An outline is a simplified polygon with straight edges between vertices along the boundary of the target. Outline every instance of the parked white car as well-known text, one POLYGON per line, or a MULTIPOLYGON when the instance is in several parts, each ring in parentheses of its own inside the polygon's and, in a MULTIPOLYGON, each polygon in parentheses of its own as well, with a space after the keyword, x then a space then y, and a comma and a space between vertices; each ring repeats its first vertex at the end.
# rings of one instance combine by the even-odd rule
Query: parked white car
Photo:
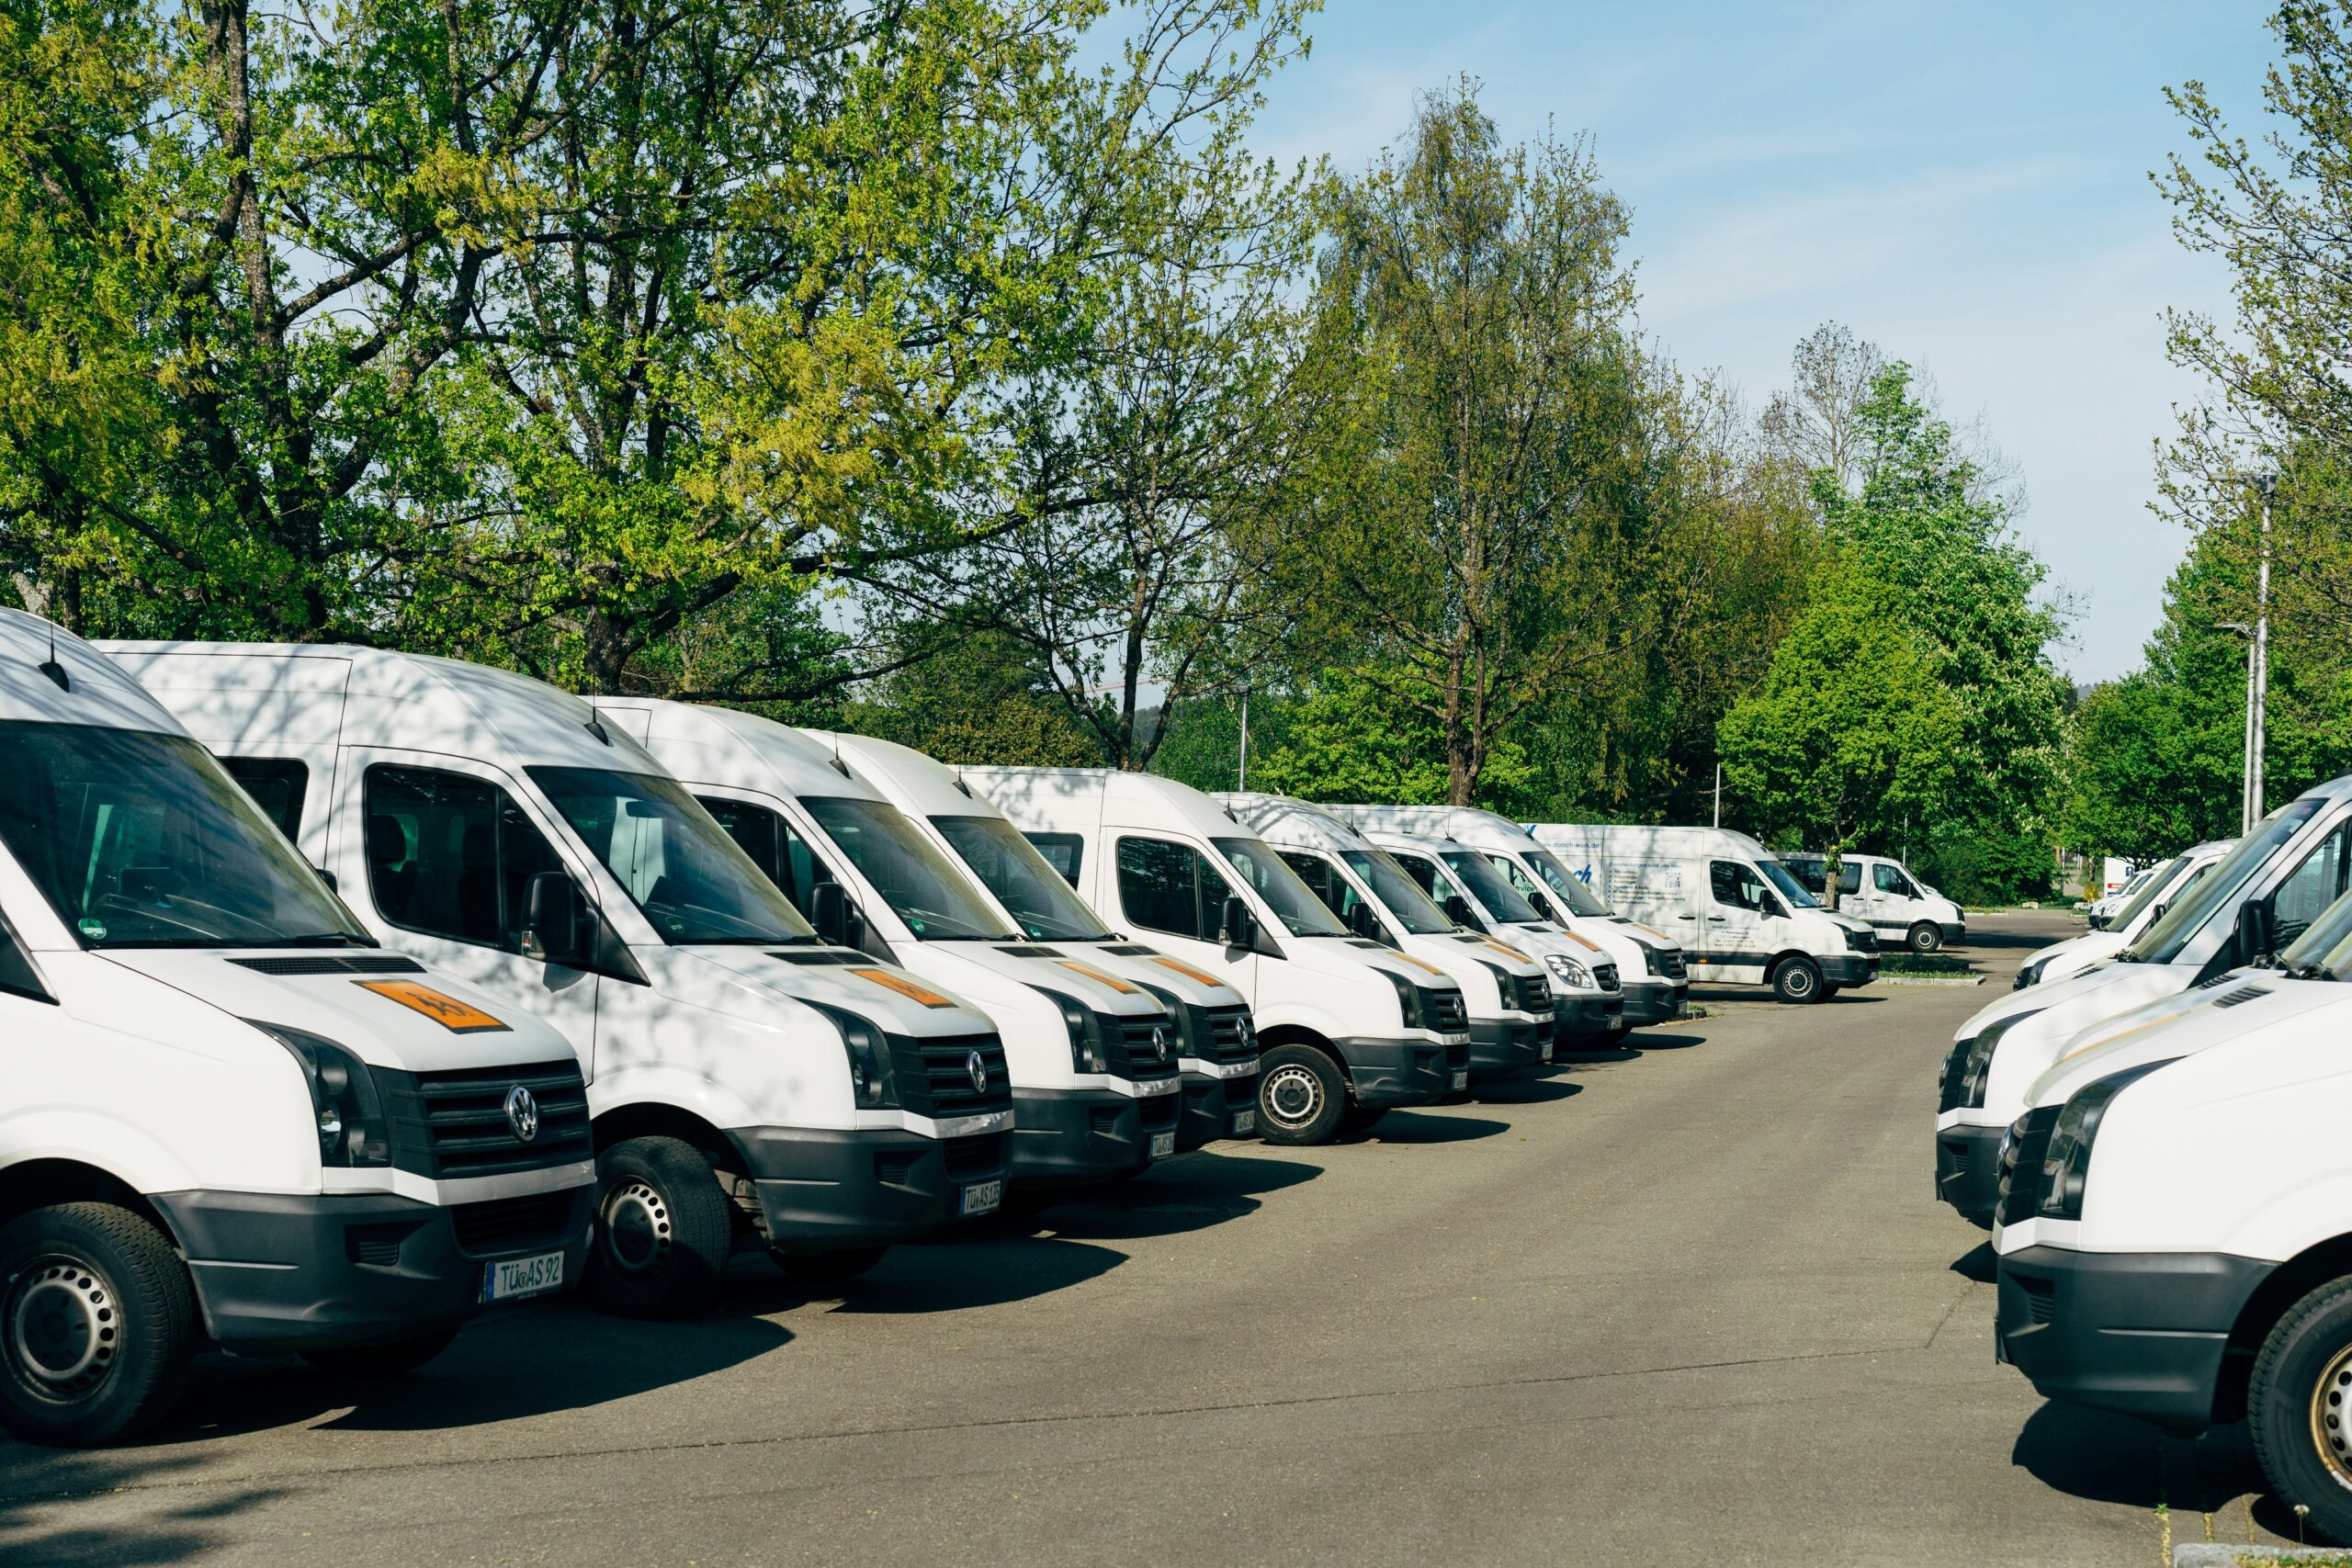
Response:
POLYGON ((329 1371, 381 1375, 421 1365, 485 1307, 574 1284, 585 1247, 594 1179, 582 1076, 563 1040, 537 1019, 447 974, 382 948, 172 715, 88 645, 32 616, 0 609, 0 749, 8 774, 0 801, 0 1425, 33 1442, 89 1444, 130 1437, 170 1409, 202 1347, 300 1355, 329 1371))
MULTIPOLYGON (((1921 881, 1900 861, 1875 854, 1848 853, 1841 856, 1838 912, 1866 921, 1879 934, 1881 944, 1904 946, 1917 953, 1931 953, 1966 940, 1965 912, 1959 904, 1921 881)), ((1810 852, 1782 853, 1778 857, 1816 899, 1826 900, 1826 855, 1810 852)))
POLYGON ((555 1026, 585 1072, 602 1189, 586 1284, 607 1309, 633 1316, 676 1316, 715 1298, 735 1250, 764 1248, 806 1278, 841 1279, 871 1268, 889 1244, 993 1208, 1001 1198, 1012 1116, 1002 1045, 987 1016, 887 964, 828 945, 644 745, 634 714, 601 713, 581 698, 507 671, 379 649, 318 645, 116 644, 117 655, 274 809, 291 838, 336 876, 375 937, 555 1026))
POLYGON ((2088 931, 2034 952, 2021 964, 2013 979, 2013 989, 2022 989, 2071 977, 2120 954, 2167 912, 2171 905, 2211 871, 2236 842, 2233 839, 2205 841, 2154 867, 2132 899, 2116 911, 2105 928, 2088 931))

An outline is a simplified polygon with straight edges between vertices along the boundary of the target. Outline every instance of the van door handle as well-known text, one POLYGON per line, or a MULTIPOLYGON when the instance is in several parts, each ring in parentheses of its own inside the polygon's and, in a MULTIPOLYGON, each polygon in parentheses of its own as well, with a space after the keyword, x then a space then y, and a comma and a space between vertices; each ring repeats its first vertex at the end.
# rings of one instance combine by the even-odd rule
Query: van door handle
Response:
POLYGON ((1707 917, 1710 923, 1725 923, 1727 917, 1716 916, 1707 917))
POLYGON ((1677 920, 1689 921, 1692 921, 1696 920, 1697 917, 1690 914, 1682 914, 1676 917, 1677 920))

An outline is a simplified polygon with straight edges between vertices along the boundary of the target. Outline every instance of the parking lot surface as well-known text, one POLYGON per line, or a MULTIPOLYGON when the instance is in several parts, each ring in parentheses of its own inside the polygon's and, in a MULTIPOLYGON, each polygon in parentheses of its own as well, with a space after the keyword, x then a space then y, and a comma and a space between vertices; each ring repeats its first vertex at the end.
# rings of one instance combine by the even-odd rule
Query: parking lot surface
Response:
POLYGON ((424 1372, 390 1384, 335 1383, 290 1363, 220 1367, 162 1431, 134 1448, 74 1455, 0 1443, 0 1559, 11 1563, 858 1563, 1465 1562, 2158 1564, 2169 1541, 2272 1540, 2283 1529, 2238 1438, 2168 1440, 2136 1424, 2047 1404, 1992 1357, 1993 1285, 1984 1238, 1929 1196, 1933 1071, 1954 1024, 2001 990, 2027 950, 2081 927, 2072 916, 1980 918, 1964 950, 1987 974, 1980 988, 1877 986, 1807 1010, 1702 988, 1711 1016, 1433 1111, 1393 1113, 1364 1141, 1304 1151, 1231 1144, 1170 1162, 1116 1192, 952 1244, 903 1248, 845 1291, 811 1296, 760 1259, 744 1264, 721 1310, 684 1325, 631 1325, 564 1303, 480 1323, 424 1372))

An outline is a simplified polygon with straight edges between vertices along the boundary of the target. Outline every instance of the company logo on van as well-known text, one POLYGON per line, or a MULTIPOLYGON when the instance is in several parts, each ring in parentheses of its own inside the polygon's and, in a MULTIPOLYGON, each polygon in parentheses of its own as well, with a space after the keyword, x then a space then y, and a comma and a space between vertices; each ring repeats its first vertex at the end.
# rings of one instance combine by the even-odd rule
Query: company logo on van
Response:
POLYGON ((989 1079, 986 1061, 978 1051, 975 1050, 968 1053, 966 1066, 969 1080, 976 1094, 986 1093, 989 1079))
POLYGON ((517 1141, 527 1144, 535 1140, 539 1129, 540 1114, 535 1098, 526 1087, 518 1084, 511 1087, 505 1098, 503 1109, 508 1123, 517 1141))

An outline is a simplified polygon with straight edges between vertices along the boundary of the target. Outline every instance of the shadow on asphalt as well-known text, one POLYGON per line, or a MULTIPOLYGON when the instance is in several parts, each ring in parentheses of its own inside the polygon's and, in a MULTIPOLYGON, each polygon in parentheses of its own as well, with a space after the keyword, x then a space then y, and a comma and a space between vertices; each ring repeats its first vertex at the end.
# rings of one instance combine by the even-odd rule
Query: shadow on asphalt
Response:
POLYGON ((1996 1255, 1989 1241, 1981 1244, 1949 1265, 1951 1271, 1974 1282, 1993 1283, 1996 1277, 1996 1255))
POLYGON ((1555 1053, 1552 1060, 1554 1067, 1622 1064, 1637 1060, 1645 1054, 1641 1050, 1629 1047, 1612 1047, 1584 1051, 1565 1050, 1555 1053))
POLYGON ((808 1300, 838 1299, 834 1312, 847 1314, 920 1315, 1004 1304, 1046 1295, 1101 1277, 1127 1260, 1127 1253, 1072 1238, 1083 1217, 1056 1208, 1035 1222, 1037 1227, 1056 1234, 1044 1235, 999 1231, 992 1239, 900 1246, 865 1277, 815 1292, 802 1290, 783 1278, 776 1281, 783 1297, 771 1311, 808 1300))
POLYGON ((1525 1106, 1555 1102, 1573 1097, 1584 1090, 1581 1084, 1565 1079, 1542 1068, 1506 1078, 1474 1084, 1468 1103, 1498 1106, 1525 1106))
MULTIPOLYGON (((2028 1419, 2013 1448, 2012 1461, 2052 1488, 2086 1500, 2150 1509, 2166 1506, 2172 1514, 2217 1512, 2240 1496, 2265 1493, 2266 1484, 2241 1426, 2218 1429, 2194 1439, 2169 1436, 2133 1418, 2052 1402, 2044 1404, 2028 1419)), ((2255 1506, 2256 1519, 2265 1528, 2293 1540, 2296 1525, 2290 1514, 2265 1498, 2255 1506), (2266 1504, 2283 1517, 2265 1517, 2266 1504)))
POLYGON ((2089 929, 2086 923, 2076 921, 2073 932, 2062 934, 1984 931, 1971 931, 1965 942, 1946 951, 1955 956, 1967 956, 1975 950, 1991 949, 2007 950, 2038 949, 2065 939, 2065 934, 2081 934, 2089 929))
POLYGON ((212 1521, 227 1519, 280 1496, 286 1489, 267 1484, 220 1489, 206 1502, 175 1507, 166 1517, 118 1528, 54 1528, 29 1517, 35 1509, 72 1510, 74 1498, 140 1486, 171 1486, 198 1462, 193 1456, 163 1454, 133 1449, 83 1452, 48 1450, 0 1440, 0 1560, 16 1568, 103 1564, 136 1568, 188 1562, 229 1544, 205 1527, 212 1521))
POLYGON ((1155 1166, 1148 1175, 1119 1186, 1073 1196, 1046 1209, 1031 1228, 1072 1240, 1126 1240, 1170 1235, 1204 1228, 1251 1213, 1262 1207, 1258 1196, 1313 1180, 1324 1168, 1314 1164, 1202 1150, 1155 1166))
POLYGON ((1442 1145, 1478 1140, 1510 1131, 1510 1123, 1477 1117, 1456 1115, 1435 1115, 1419 1111, 1392 1110, 1359 1141, 1397 1145, 1442 1145))

